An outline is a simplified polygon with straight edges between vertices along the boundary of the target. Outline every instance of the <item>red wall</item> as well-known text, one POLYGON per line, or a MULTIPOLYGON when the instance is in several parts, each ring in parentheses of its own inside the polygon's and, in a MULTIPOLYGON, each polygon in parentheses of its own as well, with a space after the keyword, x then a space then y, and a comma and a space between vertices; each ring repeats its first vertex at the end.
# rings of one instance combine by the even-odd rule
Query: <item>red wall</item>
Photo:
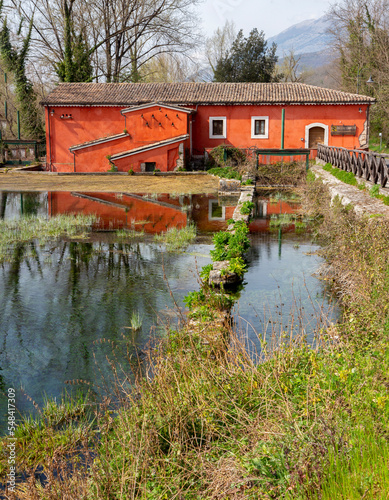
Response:
MULTIPOLYGON (((170 110, 157 105, 146 109, 137 109, 122 116, 120 112, 123 108, 113 107, 53 107, 54 115, 46 115, 47 155, 51 157, 52 171, 74 171, 74 160, 69 148, 90 141, 122 133, 125 128, 130 136, 123 139, 109 142, 74 151, 76 158, 76 171, 82 172, 89 171, 107 171, 110 167, 107 156, 133 149, 186 134, 188 127, 188 114, 182 111, 170 110), (61 119, 62 115, 71 115, 72 119, 61 119)), ((147 159, 141 161, 156 161, 147 159)), ((165 171, 166 167, 160 169, 165 171)))
POLYGON ((224 105, 216 106, 199 106, 197 112, 193 117, 193 148, 211 149, 221 144, 230 144, 236 147, 245 148, 255 146, 259 148, 281 148, 281 120, 282 108, 285 108, 285 125, 284 148, 305 148, 305 127, 312 123, 321 123, 329 127, 328 145, 352 148, 360 146, 358 139, 363 130, 366 119, 367 105, 318 105, 272 106, 266 105, 260 106, 242 105, 230 106, 224 105), (251 116, 269 116, 269 139, 251 139, 251 116), (227 117, 227 139, 209 139, 209 117, 219 117, 227 117), (357 131, 355 136, 330 136, 331 125, 340 125, 357 125, 357 131), (360 114, 359 109, 363 110, 360 114))
POLYGON ((179 154, 179 143, 177 143, 136 154, 114 161, 114 163, 117 167, 119 171, 127 171, 131 169, 135 172, 141 172, 141 163, 146 162, 156 162, 155 168, 163 171, 174 170, 179 154))
MULTIPOLYGON (((188 133, 188 114, 182 111, 177 111, 158 106, 144 109, 138 109, 126 114, 126 121, 117 107, 53 107, 54 115, 47 114, 50 123, 46 123, 48 157, 51 153, 52 170, 65 171, 73 171, 73 157, 68 148, 85 142, 121 133, 126 129, 129 134, 128 138, 76 151, 76 171, 107 171, 110 167, 106 156, 129 150, 188 133), (71 114, 73 119, 60 119, 61 115, 71 114)), ((198 106, 197 112, 192 117, 192 145, 194 154, 199 154, 220 144, 224 143, 243 148, 255 146, 259 148, 281 148, 281 120, 282 106, 223 105, 215 106, 198 106), (269 116, 269 139, 251 139, 251 116, 269 116), (209 139, 209 118, 211 117, 225 116, 227 120, 227 139, 209 139)), ((320 123, 328 126, 328 145, 352 148, 360 148, 359 137, 363 130, 367 114, 368 105, 285 105, 285 125, 284 148, 305 148, 306 126, 313 123, 320 123), (357 131, 355 136, 331 136, 331 125, 356 125, 357 131)), ((128 170, 131 163, 138 164, 147 161, 155 161, 161 172, 168 169, 167 150, 159 153, 152 150, 139 157, 131 157, 117 163, 120 169, 128 170)), ((169 169, 173 168, 174 159, 169 163, 169 169)))

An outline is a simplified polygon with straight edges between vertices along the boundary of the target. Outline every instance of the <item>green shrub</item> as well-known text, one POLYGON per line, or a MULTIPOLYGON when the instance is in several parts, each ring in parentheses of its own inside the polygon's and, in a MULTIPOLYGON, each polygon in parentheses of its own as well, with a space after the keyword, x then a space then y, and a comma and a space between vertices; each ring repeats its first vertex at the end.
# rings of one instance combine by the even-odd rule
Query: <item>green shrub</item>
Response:
POLYGON ((240 213, 243 215, 250 215, 252 210, 254 207, 255 206, 253 202, 247 201, 245 201, 242 205, 240 209, 240 213))
POLYGON ((242 257, 235 257, 230 259, 229 264, 228 270, 230 273, 234 273, 238 275, 238 276, 242 276, 246 271, 247 267, 242 257))
POLYGON ((237 170, 232 167, 216 167, 208 170, 208 173, 222 178, 231 179, 241 180, 242 177, 237 170))
POLYGON ((241 221, 234 224, 234 234, 222 231, 214 235, 213 241, 215 248, 210 252, 211 256, 214 261, 220 261, 242 256, 250 246, 250 242, 247 235, 248 235, 249 230, 244 222, 241 221))
POLYGON ((203 304, 206 298, 203 288, 198 291, 189 292, 186 296, 185 296, 183 300, 186 306, 191 310, 203 304))
POLYGON ((208 283, 209 279, 210 272, 213 268, 213 264, 212 263, 203 267, 199 274, 201 278, 204 283, 208 283))
POLYGON ((246 156, 244 152, 239 149, 229 145, 220 145, 209 151, 208 164, 210 168, 216 167, 235 166, 235 167, 242 163, 246 160, 246 156))

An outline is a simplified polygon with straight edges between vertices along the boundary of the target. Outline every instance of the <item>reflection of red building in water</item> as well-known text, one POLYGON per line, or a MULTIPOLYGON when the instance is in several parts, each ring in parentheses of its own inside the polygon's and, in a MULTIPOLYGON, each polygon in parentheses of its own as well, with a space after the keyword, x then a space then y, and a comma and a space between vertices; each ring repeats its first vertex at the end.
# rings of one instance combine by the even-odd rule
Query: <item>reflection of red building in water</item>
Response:
POLYGON ((167 195, 161 195, 156 199, 123 193, 94 193, 62 192, 50 192, 48 199, 50 216, 67 213, 96 214, 100 220, 100 228, 104 230, 125 228, 139 230, 143 230, 148 233, 159 233, 165 231, 170 227, 182 228, 186 226, 188 218, 186 207, 187 197, 179 198, 174 198, 167 195))
MULTIPOLYGON (((267 197, 262 199, 258 198, 256 201, 256 205, 254 211, 254 217, 249 226, 251 232, 255 232, 268 231, 269 229, 271 217, 283 214, 293 214, 297 212, 302 205, 298 202, 290 200, 274 199, 267 197)), ((293 230, 293 223, 291 226, 293 230)))
MULTIPOLYGON (((123 229, 132 229, 149 233, 158 233, 163 232, 172 227, 183 228, 191 221, 195 222, 198 232, 214 232, 227 229, 227 220, 232 218, 237 203, 237 199, 227 197, 221 202, 216 195, 183 195, 161 194, 157 196, 149 195, 139 195, 127 193, 104 193, 50 192, 48 196, 48 210, 50 216, 68 213, 94 214, 100 218, 99 227, 104 230, 123 229)), ((272 200, 267 197, 257 199, 254 211, 254 218, 250 224, 250 232, 268 231, 271 217, 273 215, 296 213, 300 206, 299 202, 279 200, 272 200)))
POLYGON ((50 216, 67 213, 96 214, 100 220, 99 227, 104 230, 117 229, 134 229, 139 231, 143 230, 147 233, 160 233, 172 227, 184 228, 191 219, 196 224, 198 231, 203 232, 224 230, 227 226, 227 220, 232 217, 235 206, 223 207, 219 205, 217 195, 188 195, 178 196, 166 194, 161 194, 157 196, 147 195, 138 195, 126 193, 104 193, 50 192, 48 198, 48 207, 50 216))

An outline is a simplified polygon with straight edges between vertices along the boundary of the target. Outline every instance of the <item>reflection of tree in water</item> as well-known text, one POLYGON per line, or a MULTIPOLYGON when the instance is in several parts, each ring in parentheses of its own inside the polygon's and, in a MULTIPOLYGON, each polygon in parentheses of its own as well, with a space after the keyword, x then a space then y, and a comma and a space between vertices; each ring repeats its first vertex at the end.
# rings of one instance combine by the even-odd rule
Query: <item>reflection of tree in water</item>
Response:
MULTIPOLYGON (((111 354, 112 342, 119 344, 118 352, 122 362, 126 363, 127 357, 123 334, 132 342, 143 344, 149 340, 149 328, 156 323, 157 312, 164 308, 170 299, 163 276, 161 254, 156 245, 141 243, 137 240, 129 243, 97 243, 70 241, 61 241, 41 247, 35 242, 14 245, 11 261, 2 265, 2 280, 0 322, 4 326, 3 353, 11 347, 17 353, 12 363, 17 365, 16 371, 32 374, 35 385, 38 378, 77 379, 96 380, 96 358, 99 369, 107 375, 109 370, 105 357, 111 354), (122 327, 130 326, 132 312, 137 312, 144 317, 143 329, 136 333, 122 327), (109 343, 94 345, 99 338, 109 339, 109 343)), ((175 279, 179 276, 174 256, 165 256, 165 267, 168 275, 175 279)))
POLYGON ((32 193, 21 193, 21 202, 23 216, 24 215, 36 216, 41 205, 41 193, 36 193, 30 192, 32 193))
POLYGON ((69 265, 68 270, 64 271, 64 257, 67 252, 62 249, 55 273, 56 282, 65 282, 66 290, 59 298, 58 308, 69 312, 67 328, 78 353, 82 353, 85 362, 90 358, 93 341, 100 336, 118 340, 122 328, 129 325, 129 312, 138 312, 149 317, 155 317, 158 310, 158 302, 161 297, 166 302, 166 286, 161 272, 155 273, 153 269, 158 252, 153 252, 149 255, 143 255, 142 245, 138 243, 115 243, 102 245, 80 242, 62 243, 68 246, 69 265), (90 338, 92 342, 88 344, 81 339, 90 338), (64 279, 64 272, 68 275, 68 279, 64 279))
POLYGON ((5 212, 7 201, 7 193, 5 192, 0 192, 0 219, 4 219, 5 212))

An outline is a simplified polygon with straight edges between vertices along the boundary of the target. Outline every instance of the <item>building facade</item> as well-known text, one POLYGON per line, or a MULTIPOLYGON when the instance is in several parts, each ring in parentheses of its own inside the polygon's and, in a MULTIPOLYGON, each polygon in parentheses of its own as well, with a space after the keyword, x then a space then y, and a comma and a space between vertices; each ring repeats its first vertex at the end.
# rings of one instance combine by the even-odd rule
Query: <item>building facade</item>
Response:
POLYGON ((277 149, 310 149, 314 157, 318 143, 355 149, 367 149, 369 136, 369 110, 374 101, 371 97, 296 83, 61 83, 42 102, 46 111, 47 167, 50 171, 67 172, 102 172, 110 170, 144 172, 157 170, 172 171, 179 169, 191 158, 201 157, 216 146, 224 144, 240 148, 277 149))

